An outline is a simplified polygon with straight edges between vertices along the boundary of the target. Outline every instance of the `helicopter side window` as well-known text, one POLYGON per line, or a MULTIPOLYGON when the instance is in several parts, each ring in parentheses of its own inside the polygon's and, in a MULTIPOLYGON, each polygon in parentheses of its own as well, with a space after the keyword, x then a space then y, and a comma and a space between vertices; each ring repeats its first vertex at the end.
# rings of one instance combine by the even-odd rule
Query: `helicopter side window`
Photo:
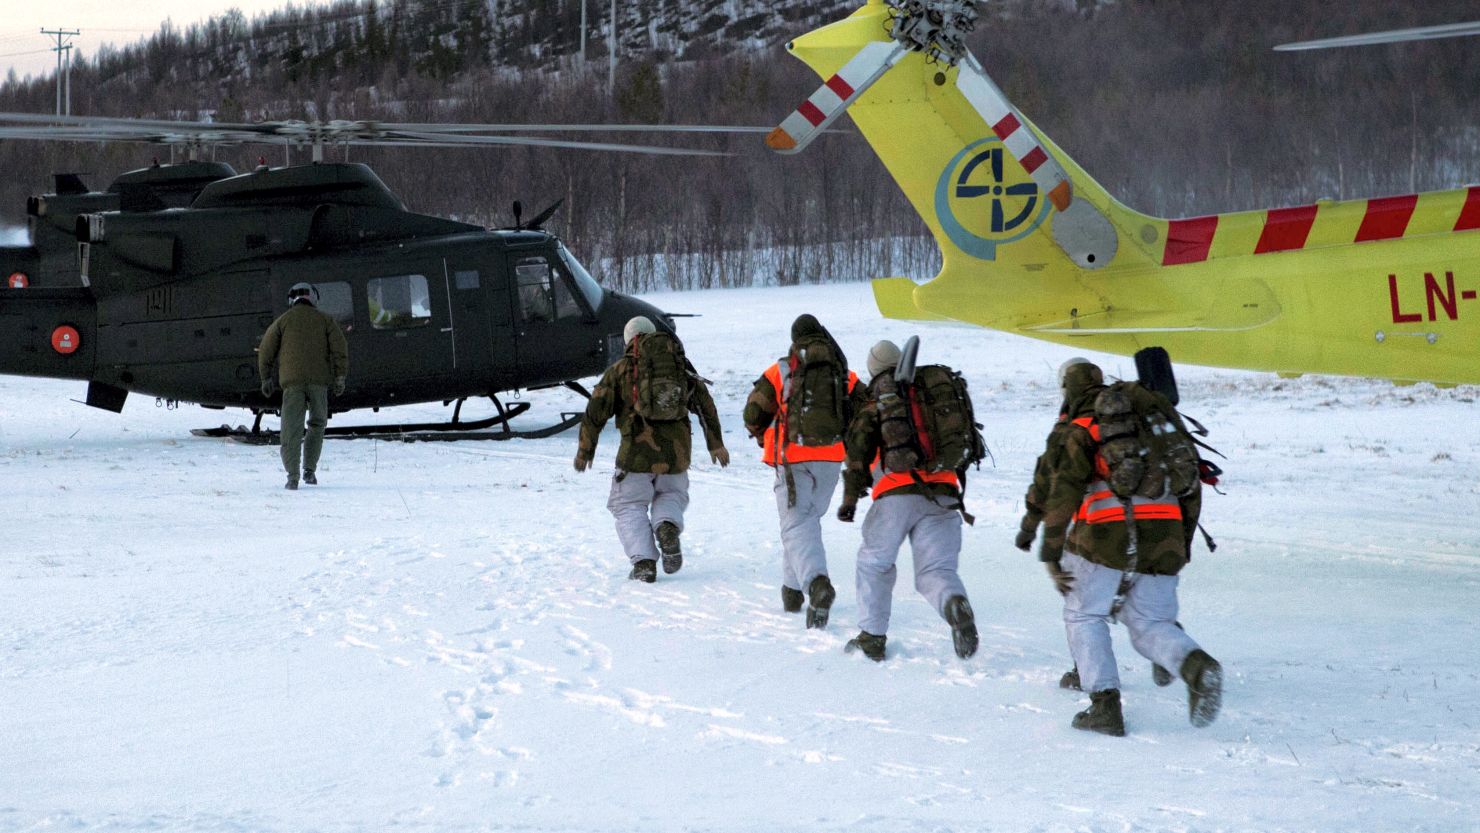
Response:
POLYGON ((371 323, 374 328, 380 330, 409 328, 427 325, 431 320, 429 286, 425 276, 417 274, 370 279, 367 286, 368 310, 371 323))
POLYGON ((345 282, 323 282, 314 284, 319 294, 318 308, 332 317, 344 328, 352 327, 354 315, 351 285, 345 282))
POLYGON ((582 311, 572 294, 564 278, 544 255, 533 255, 519 258, 515 264, 515 271, 522 313, 526 322, 547 322, 582 316, 582 311))

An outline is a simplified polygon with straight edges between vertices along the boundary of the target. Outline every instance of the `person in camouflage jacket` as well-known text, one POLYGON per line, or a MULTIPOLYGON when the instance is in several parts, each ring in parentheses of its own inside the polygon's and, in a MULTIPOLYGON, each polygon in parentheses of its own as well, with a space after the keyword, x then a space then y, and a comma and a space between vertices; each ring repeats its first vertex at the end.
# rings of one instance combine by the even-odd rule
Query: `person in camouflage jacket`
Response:
MULTIPOLYGON (((632 565, 631 579, 649 582, 656 581, 656 563, 661 553, 665 572, 674 573, 682 566, 680 535, 684 527, 683 514, 689 502, 687 471, 691 462, 692 430, 688 419, 650 423, 636 412, 634 402, 634 349, 638 339, 657 330, 650 320, 640 316, 629 321, 623 333, 627 347, 622 358, 610 367, 593 390, 580 426, 578 450, 573 464, 577 472, 586 471, 593 459, 601 431, 609 419, 615 418, 620 437, 608 506, 615 519, 618 536, 632 565)), ((712 460, 723 467, 730 462, 716 408, 705 382, 686 361, 685 366, 693 382, 687 410, 698 415, 712 460)))
MULTIPOLYGON (((742 413, 746 431, 762 449, 762 461, 774 469, 773 490, 777 503, 783 552, 781 595, 785 612, 801 612, 804 601, 808 602, 805 623, 808 628, 825 628, 836 592, 829 578, 820 520, 827 513, 839 479, 840 467, 845 457, 843 442, 790 442, 788 421, 802 417, 788 413, 787 397, 794 394, 800 355, 808 346, 825 340, 841 371, 835 379, 848 397, 843 414, 856 414, 866 405, 866 392, 855 373, 848 369, 846 357, 831 335, 813 315, 803 313, 791 326, 792 345, 785 357, 769 366, 756 381, 742 413)), ((837 417, 829 407, 824 411, 829 422, 837 417)), ((807 426, 802 424, 803 440, 809 435, 807 426)))
POLYGON ((876 482, 873 470, 884 448, 876 382, 885 374, 892 374, 900 359, 900 351, 892 342, 881 341, 871 349, 866 362, 871 379, 866 405, 855 416, 845 436, 844 497, 836 516, 845 523, 854 521, 858 500, 872 485, 872 502, 862 526, 862 541, 856 562, 856 578, 861 632, 845 646, 848 651, 859 651, 876 662, 884 659, 898 554, 906 538, 910 541, 916 589, 951 627, 954 651, 963 659, 973 656, 978 646, 978 632, 958 567, 962 542, 961 483, 953 471, 880 472, 876 482))
MULTIPOLYGON (((1116 510, 1098 447, 1094 401, 1105 388, 1101 369, 1084 359, 1070 359, 1059 371, 1067 421, 1055 425, 1054 432, 1062 431, 1058 442, 1050 441, 1045 453, 1049 485, 1043 505, 1043 534, 1039 555, 1064 602, 1066 633, 1083 689, 1091 694, 1091 707, 1075 716, 1072 726, 1113 735, 1124 735, 1117 668, 1108 626, 1116 615, 1129 629, 1134 649, 1154 663, 1180 672, 1188 687, 1190 720, 1197 726, 1209 725, 1216 716, 1221 698, 1221 666, 1176 624, 1178 574, 1188 561, 1188 514, 1195 530, 1196 516, 1181 505, 1181 518, 1135 519, 1139 549, 1133 573, 1129 573, 1127 518, 1123 508, 1116 510), (1113 610, 1118 595, 1124 593, 1123 607, 1113 610)), ((1188 504, 1168 495, 1164 500, 1172 504, 1188 504)))

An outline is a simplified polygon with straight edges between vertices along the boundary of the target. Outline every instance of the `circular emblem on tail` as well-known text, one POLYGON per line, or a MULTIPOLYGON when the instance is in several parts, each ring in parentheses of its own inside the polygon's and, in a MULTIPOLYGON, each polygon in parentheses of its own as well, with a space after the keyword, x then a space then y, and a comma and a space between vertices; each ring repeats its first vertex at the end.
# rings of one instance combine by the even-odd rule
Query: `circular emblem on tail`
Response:
POLYGON ((1019 163, 1006 151, 1000 139, 991 136, 968 145, 953 157, 940 176, 935 195, 935 208, 943 230, 951 242, 967 254, 979 259, 995 260, 997 247, 1020 240, 1038 228, 1048 215, 1050 203, 1019 163))

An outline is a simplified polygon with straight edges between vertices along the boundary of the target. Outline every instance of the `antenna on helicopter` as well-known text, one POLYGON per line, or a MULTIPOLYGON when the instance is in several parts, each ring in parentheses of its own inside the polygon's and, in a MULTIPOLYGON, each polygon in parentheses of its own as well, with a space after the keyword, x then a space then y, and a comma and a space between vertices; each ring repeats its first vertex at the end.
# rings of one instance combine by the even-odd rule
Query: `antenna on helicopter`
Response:
POLYGON ((521 219, 522 213, 522 204, 520 200, 515 200, 512 206, 512 210, 514 217, 514 230, 520 230, 522 227, 521 219))
POLYGON ((534 217, 525 227, 531 230, 542 230, 543 225, 554 215, 564 201, 563 197, 534 217))

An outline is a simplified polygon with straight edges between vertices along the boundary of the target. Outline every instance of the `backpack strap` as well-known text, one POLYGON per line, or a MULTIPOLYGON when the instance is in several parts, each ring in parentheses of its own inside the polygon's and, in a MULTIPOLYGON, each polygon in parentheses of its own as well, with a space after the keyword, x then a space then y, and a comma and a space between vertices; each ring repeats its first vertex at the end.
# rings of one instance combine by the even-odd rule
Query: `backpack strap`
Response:
POLYGON ((918 471, 911 469, 910 474, 912 480, 924 490, 924 496, 931 502, 937 506, 958 511, 967 525, 974 525, 975 517, 967 511, 964 505, 965 482, 964 471, 957 471, 956 473, 961 482, 960 494, 954 506, 948 506, 940 501, 938 496, 931 491, 929 485, 921 477, 918 471))

